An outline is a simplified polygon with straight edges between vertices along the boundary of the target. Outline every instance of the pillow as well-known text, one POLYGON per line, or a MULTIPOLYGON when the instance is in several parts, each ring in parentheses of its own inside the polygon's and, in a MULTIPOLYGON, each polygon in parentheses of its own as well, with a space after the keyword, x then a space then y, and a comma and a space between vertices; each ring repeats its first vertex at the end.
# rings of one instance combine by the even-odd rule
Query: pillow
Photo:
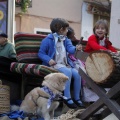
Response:
POLYGON ((38 52, 40 47, 41 41, 47 36, 43 35, 34 34, 30 34, 18 33, 20 34, 16 34, 14 38, 15 38, 15 46, 17 57, 18 62, 29 63, 37 63, 41 64, 41 62, 39 58, 38 57, 38 52))

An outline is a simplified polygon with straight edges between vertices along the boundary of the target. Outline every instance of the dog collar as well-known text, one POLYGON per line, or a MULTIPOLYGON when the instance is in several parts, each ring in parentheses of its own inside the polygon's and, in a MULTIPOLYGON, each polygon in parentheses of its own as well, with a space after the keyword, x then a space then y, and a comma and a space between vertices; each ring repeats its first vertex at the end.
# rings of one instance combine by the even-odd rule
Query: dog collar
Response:
POLYGON ((55 94, 51 91, 53 90, 51 90, 46 86, 42 87, 41 89, 50 95, 49 100, 48 98, 47 109, 49 109, 53 101, 53 100, 61 98, 62 98, 64 97, 60 94, 55 94))

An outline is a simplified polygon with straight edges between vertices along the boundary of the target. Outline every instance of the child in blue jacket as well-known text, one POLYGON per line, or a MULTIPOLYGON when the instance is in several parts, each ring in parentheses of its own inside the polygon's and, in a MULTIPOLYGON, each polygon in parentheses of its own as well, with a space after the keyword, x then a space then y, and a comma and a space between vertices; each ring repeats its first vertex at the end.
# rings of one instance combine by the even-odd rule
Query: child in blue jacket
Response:
POLYGON ((65 104, 70 108, 83 107, 83 104, 80 98, 81 84, 81 77, 78 72, 74 67, 72 63, 72 61, 71 63, 69 58, 68 60, 68 53, 70 54, 74 54, 76 50, 80 50, 82 49, 81 46, 77 45, 76 47, 72 45, 71 40, 70 40, 66 37, 68 30, 69 24, 65 19, 59 18, 54 18, 51 23, 50 26, 50 30, 51 28, 52 33, 48 35, 45 39, 43 39, 39 50, 38 55, 40 59, 41 61, 42 59, 43 65, 44 65, 52 67, 63 73, 67 76, 69 77, 69 79, 66 83, 65 89, 64 92, 64 96, 68 98, 69 99, 64 100, 65 104), (71 82, 72 76, 74 80, 74 94, 72 99, 71 97, 70 88, 71 82))

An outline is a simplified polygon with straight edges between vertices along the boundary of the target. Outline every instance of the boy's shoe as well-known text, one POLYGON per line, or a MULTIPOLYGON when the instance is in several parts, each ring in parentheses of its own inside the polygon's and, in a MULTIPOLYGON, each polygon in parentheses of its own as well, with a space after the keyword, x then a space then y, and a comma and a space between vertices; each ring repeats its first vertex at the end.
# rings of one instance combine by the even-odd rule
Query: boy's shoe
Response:
POLYGON ((74 103, 79 107, 81 108, 85 108, 85 106, 80 99, 77 100, 73 99, 74 103), (79 101, 81 102, 78 102, 79 101))
POLYGON ((68 101, 73 99, 70 98, 68 99, 64 99, 64 103, 70 108, 73 109, 77 108, 77 105, 74 103, 70 103, 72 104, 68 103, 68 101))

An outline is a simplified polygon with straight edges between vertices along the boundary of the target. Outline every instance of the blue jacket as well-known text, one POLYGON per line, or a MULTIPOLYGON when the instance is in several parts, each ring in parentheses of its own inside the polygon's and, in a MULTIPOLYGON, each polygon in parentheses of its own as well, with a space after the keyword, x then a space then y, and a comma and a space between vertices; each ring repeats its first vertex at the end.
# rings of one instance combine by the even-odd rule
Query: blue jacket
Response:
MULTIPOLYGON (((38 54, 38 57, 43 61, 42 64, 48 66, 49 66, 49 62, 52 58, 54 60, 55 53, 56 51, 55 42, 53 34, 49 34, 47 37, 42 40, 38 54)), ((74 54, 76 49, 76 47, 72 45, 72 43, 70 39, 66 38, 66 40, 64 40, 64 45, 67 52, 67 53, 74 54)), ((73 65, 71 61, 70 62, 70 58, 69 60, 67 55, 68 64, 72 65, 70 66, 73 67, 73 65)))

